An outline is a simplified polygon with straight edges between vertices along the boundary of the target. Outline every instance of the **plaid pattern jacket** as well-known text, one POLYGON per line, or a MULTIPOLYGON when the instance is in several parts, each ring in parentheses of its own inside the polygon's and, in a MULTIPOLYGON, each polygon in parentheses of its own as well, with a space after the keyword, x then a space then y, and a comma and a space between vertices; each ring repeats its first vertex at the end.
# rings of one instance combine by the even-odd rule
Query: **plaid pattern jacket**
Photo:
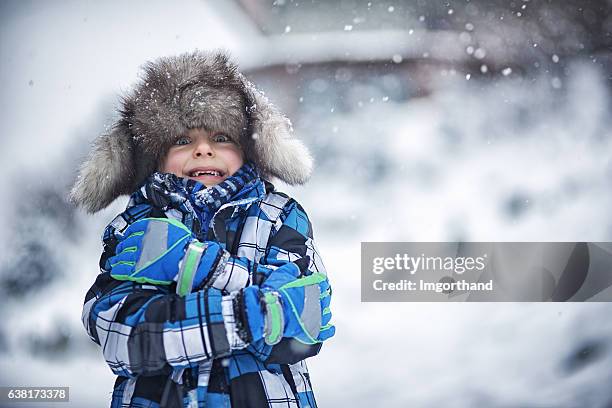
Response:
POLYGON ((83 323, 91 339, 102 347, 104 358, 117 376, 110 407, 316 407, 308 371, 304 359, 319 353, 321 344, 305 345, 293 339, 285 338, 275 346, 268 346, 262 341, 252 342, 237 297, 241 288, 260 282, 262 268, 278 268, 290 262, 296 263, 304 274, 326 271, 314 243, 311 223, 300 205, 285 194, 274 191, 273 185, 257 178, 246 196, 222 205, 212 218, 205 239, 218 241, 231 255, 214 287, 194 292, 184 297, 174 294, 175 285, 161 286, 114 280, 107 269, 106 259, 113 256, 116 243, 115 234, 125 230, 129 224, 143 217, 173 217, 186 223, 190 221, 181 212, 157 207, 145 201, 139 203, 132 198, 126 211, 115 218, 105 231, 104 238, 105 249, 100 261, 101 271, 85 298, 82 317, 83 323))

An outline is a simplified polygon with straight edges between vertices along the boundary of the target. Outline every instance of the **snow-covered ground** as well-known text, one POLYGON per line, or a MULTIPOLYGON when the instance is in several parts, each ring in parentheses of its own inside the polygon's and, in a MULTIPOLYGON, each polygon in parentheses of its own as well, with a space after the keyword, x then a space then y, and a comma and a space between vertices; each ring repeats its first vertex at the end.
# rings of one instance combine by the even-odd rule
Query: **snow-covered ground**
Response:
MULTIPOLYGON (((599 72, 593 65, 578 61, 570 66, 570 75, 561 82, 544 74, 526 80, 514 75, 491 81, 466 80, 462 74, 440 76, 436 90, 430 97, 395 103, 380 97, 350 112, 319 115, 304 113, 296 123, 296 132, 311 146, 319 164, 310 185, 298 188, 280 187, 298 198, 312 217, 316 238, 335 288, 332 309, 338 333, 309 364, 319 406, 388 407, 609 407, 612 402, 612 306, 606 303, 545 304, 541 303, 361 303, 360 298, 360 241, 447 240, 500 241, 612 241, 612 182, 610 101, 599 72)), ((240 62, 248 65, 241 41, 207 3, 192 1, 173 9, 162 2, 131 3, 127 9, 118 2, 3 3, 0 29, 1 79, 6 91, 1 94, 1 187, 5 193, 0 208, 4 218, 0 234, 0 270, 5 273, 8 265, 28 264, 41 253, 14 252, 29 242, 39 242, 49 268, 62 272, 51 283, 22 297, 6 296, 0 302, 0 385, 54 385, 71 387, 71 406, 107 407, 114 377, 81 326, 80 314, 83 295, 96 277, 101 228, 125 205, 123 199, 94 217, 61 211, 48 220, 37 217, 38 208, 55 209, 40 191, 66 192, 82 142, 92 139, 110 123, 116 94, 135 80, 138 66, 148 58, 192 49, 223 46, 234 51, 240 62)))

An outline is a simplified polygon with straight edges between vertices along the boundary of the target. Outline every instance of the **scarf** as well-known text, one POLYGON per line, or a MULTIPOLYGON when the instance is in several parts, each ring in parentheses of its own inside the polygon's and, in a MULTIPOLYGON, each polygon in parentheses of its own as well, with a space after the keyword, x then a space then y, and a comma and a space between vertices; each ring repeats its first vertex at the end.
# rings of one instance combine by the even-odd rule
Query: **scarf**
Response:
POLYGON ((220 208, 226 204, 250 198, 262 196, 265 192, 264 186, 253 164, 247 162, 235 173, 220 183, 208 188, 200 182, 187 178, 182 178, 170 173, 156 172, 150 175, 136 192, 132 194, 128 207, 149 204, 180 220, 200 238, 206 236, 211 219, 220 208))

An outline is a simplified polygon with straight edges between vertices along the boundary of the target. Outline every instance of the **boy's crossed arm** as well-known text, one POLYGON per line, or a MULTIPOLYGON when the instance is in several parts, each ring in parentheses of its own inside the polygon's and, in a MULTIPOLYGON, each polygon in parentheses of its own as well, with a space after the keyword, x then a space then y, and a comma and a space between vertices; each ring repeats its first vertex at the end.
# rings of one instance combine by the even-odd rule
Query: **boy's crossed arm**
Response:
POLYGON ((335 328, 330 323, 329 303, 331 291, 325 274, 308 272, 308 256, 290 262, 279 255, 296 249, 294 214, 290 210, 281 229, 286 231, 270 239, 271 247, 262 262, 270 265, 255 264, 244 258, 232 257, 215 242, 198 243, 184 225, 168 219, 145 219, 132 224, 125 233, 125 238, 116 248, 117 256, 107 260, 113 271, 101 274, 87 296, 83 314, 84 322, 93 340, 102 345, 108 363, 117 375, 153 374, 163 369, 166 363, 177 368, 230 354, 232 350, 246 347, 263 362, 292 363, 317 353, 323 340, 333 336, 335 328), (220 290, 210 286, 227 265, 238 265, 254 269, 257 284, 223 296, 220 290), (184 297, 169 293, 167 285, 177 280, 178 290, 184 297), (297 342, 318 347, 305 348, 287 347, 287 342, 297 342), (285 240, 282 236, 294 237, 285 240))

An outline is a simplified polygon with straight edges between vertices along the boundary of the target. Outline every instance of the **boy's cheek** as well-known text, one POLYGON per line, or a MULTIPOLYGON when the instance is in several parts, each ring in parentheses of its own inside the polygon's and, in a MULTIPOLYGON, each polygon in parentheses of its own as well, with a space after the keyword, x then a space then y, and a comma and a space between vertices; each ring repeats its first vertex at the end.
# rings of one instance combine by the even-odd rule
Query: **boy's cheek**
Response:
POLYGON ((182 171, 182 167, 177 162, 176 158, 169 156, 163 159, 159 167, 159 171, 165 173, 171 173, 175 175, 180 177, 184 177, 182 171))

